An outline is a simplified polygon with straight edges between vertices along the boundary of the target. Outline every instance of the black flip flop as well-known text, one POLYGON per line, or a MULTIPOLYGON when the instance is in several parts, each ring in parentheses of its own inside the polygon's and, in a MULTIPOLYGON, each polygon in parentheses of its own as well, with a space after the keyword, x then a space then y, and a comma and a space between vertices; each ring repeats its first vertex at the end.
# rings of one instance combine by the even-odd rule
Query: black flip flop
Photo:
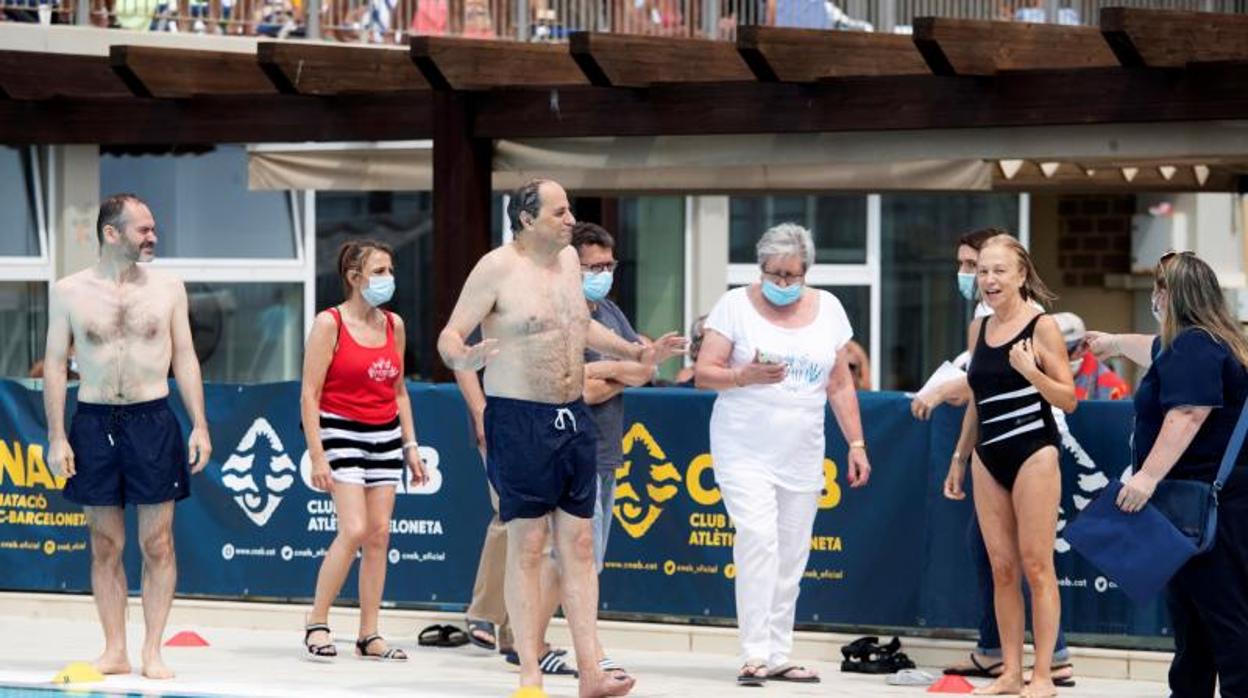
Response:
POLYGON ((478 633, 483 633, 492 637, 497 638, 495 625, 490 621, 467 619, 467 633, 469 641, 475 646, 487 650, 492 651, 496 649, 497 645, 496 639, 492 642, 487 641, 478 636, 478 633))
POLYGON ((738 686, 755 687, 764 687, 768 679, 765 665, 760 663, 756 664, 747 663, 743 666, 736 679, 738 686))
POLYGON ((426 647, 437 647, 444 631, 444 626, 440 624, 435 624, 422 629, 418 635, 418 645, 426 647))
POLYGON ((987 665, 981 664, 976 654, 972 652, 969 656, 972 667, 950 667, 943 670, 944 675, 952 675, 976 678, 987 678, 994 679, 1000 676, 999 670, 1003 669, 1003 662, 998 662, 987 665), (992 673, 997 670, 999 673, 992 673))
POLYGON ((806 667, 793 664, 787 664, 767 673, 767 680, 774 681, 812 684, 821 682, 821 677, 814 675, 803 677, 791 677, 790 673, 796 671, 809 671, 806 667))
MULTIPOLYGON (((1053 686, 1067 688, 1076 686, 1076 680, 1072 677, 1052 677, 1053 686)), ((1068 662, 1053 664, 1050 671, 1056 671, 1068 668, 1072 668, 1072 664, 1068 662)), ((1030 681, 1025 682, 1030 684, 1030 681)))
POLYGON ((442 625, 437 624, 426 627, 418 634, 418 645, 428 647, 451 648, 463 646, 471 642, 468 634, 453 625, 442 625))

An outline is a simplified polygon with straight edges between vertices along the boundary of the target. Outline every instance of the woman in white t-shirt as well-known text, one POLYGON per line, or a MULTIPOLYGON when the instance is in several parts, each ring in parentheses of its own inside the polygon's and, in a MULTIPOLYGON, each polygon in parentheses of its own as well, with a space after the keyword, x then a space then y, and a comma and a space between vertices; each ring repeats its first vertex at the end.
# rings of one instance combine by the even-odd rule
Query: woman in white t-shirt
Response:
POLYGON ((816 252, 809 230, 788 222, 767 230, 756 247, 762 273, 760 282, 727 291, 704 322, 705 334, 694 372, 697 387, 718 390, 710 425, 710 440, 716 480, 736 530, 734 549, 736 603, 744 663, 737 682, 756 686, 767 680, 818 682, 817 673, 789 662, 796 603, 810 548, 810 539, 824 477, 824 412, 829 403, 849 446, 847 477, 852 488, 866 484, 870 473, 853 380, 843 350, 853 333, 841 303, 829 292, 804 287, 804 278, 816 252))

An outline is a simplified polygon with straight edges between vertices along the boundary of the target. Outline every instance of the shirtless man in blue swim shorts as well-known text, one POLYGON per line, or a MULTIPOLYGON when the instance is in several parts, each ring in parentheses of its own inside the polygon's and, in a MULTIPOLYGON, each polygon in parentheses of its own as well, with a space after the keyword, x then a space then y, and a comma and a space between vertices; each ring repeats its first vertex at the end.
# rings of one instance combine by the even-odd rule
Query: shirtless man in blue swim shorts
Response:
POLYGON ((46 353, 44 395, 49 440, 48 461, 54 471, 67 478, 64 497, 84 507, 90 531, 92 591, 105 635, 105 649, 94 665, 105 675, 131 672, 126 646, 125 619, 127 588, 122 556, 125 540, 124 505, 136 505, 143 564, 142 590, 146 635, 141 654, 142 674, 151 679, 170 679, 174 675, 161 658, 160 647, 177 580, 172 526, 174 502, 189 496, 190 475, 204 469, 211 452, 199 365, 192 343, 185 285, 172 275, 137 263, 152 261, 157 239, 155 223, 148 206, 132 194, 117 194, 102 202, 96 227, 101 249, 96 265, 58 281, 51 291, 46 353), (65 428, 66 376, 65 365, 71 336, 80 373, 77 408, 67 434, 65 428), (170 366, 193 427, 187 444, 168 402, 170 366))
POLYGON ((591 319, 582 288, 580 260, 570 244, 574 220, 565 190, 554 181, 534 180, 513 192, 508 209, 515 240, 484 255, 468 277, 449 322, 439 337, 438 348, 445 363, 454 370, 476 370, 486 364, 484 425, 488 477, 499 497, 499 518, 507 525, 506 608, 513 625, 521 666, 520 685, 531 693, 543 686, 540 662, 549 599, 543 599, 543 549, 552 521, 565 610, 573 638, 579 672, 581 698, 624 695, 632 689, 635 680, 619 669, 603 671, 597 660, 601 655, 596 630, 598 595, 591 524, 597 487, 595 423, 583 400, 585 349, 652 365, 684 350, 685 340, 672 332, 649 346, 631 343, 591 319), (479 324, 485 339, 472 346, 464 341, 479 324))

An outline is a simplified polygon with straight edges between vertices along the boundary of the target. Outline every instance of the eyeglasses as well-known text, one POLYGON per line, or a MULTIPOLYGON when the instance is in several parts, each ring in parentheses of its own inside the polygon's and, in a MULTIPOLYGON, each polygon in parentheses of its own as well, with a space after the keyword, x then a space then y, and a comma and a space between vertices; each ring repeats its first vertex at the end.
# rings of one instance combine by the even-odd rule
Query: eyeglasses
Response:
POLYGON ((762 272, 763 276, 774 280, 778 282, 782 282, 786 285, 801 281, 804 277, 804 272, 796 274, 768 272, 764 269, 762 272))
POLYGON ((613 261, 612 262, 608 262, 589 265, 582 264, 581 267, 582 271, 587 271, 595 273, 612 272, 617 268, 619 262, 613 261))

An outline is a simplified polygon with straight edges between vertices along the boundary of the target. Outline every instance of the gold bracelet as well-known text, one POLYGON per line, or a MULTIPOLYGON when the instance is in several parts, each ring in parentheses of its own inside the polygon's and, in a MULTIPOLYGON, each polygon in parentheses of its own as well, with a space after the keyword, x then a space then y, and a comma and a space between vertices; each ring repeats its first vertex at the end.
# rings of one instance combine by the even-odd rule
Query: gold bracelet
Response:
POLYGON ((848 443, 849 449, 858 449, 866 451, 866 444, 864 440, 855 440, 848 443))

